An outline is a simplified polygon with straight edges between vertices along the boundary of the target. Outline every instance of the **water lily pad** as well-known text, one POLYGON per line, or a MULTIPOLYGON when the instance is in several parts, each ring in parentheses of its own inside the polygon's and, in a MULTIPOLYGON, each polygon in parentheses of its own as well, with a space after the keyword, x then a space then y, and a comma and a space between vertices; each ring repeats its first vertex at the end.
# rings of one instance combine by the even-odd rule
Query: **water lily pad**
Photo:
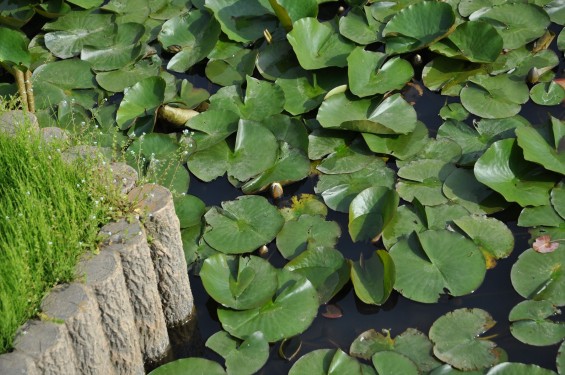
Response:
POLYGON ((486 271, 485 261, 478 247, 471 241, 458 234, 444 230, 428 230, 423 232, 413 234, 407 239, 400 239, 389 251, 396 267, 396 280, 394 288, 406 297, 419 302, 430 303, 436 302, 446 288, 451 295, 457 296, 471 293, 481 285, 486 271))
POLYGON ((343 174, 357 172, 373 162, 376 158, 372 152, 359 139, 355 139, 349 144, 338 147, 318 164, 316 169, 325 174, 343 174))
POLYGON ((305 72, 300 66, 290 44, 286 38, 286 34, 276 32, 281 29, 277 29, 271 37, 271 43, 265 42, 258 49, 256 64, 257 69, 263 78, 273 81, 279 78, 292 78, 305 72))
POLYGON ((461 23, 453 33, 449 35, 448 39, 457 49, 460 54, 470 61, 482 63, 487 63, 494 62, 502 51, 503 45, 503 40, 495 28, 486 22, 474 21, 461 23))
POLYGON ((391 375, 398 374, 415 375, 419 374, 417 366, 407 357, 399 353, 392 351, 381 351, 374 354, 372 358, 372 362, 378 373, 384 375, 391 375))
POLYGON ((565 340, 560 346, 558 352, 556 362, 556 366, 559 374, 563 374, 563 372, 565 369, 565 340))
POLYGON ((518 219, 517 226, 528 227, 534 227, 543 226, 554 227, 558 227, 564 223, 563 219, 555 210, 551 205, 542 205, 544 206, 530 207, 526 207, 522 210, 518 219))
POLYGON ((100 48, 111 45, 116 26, 114 23, 114 16, 109 14, 96 14, 89 10, 84 11, 73 11, 44 26, 44 30, 50 31, 45 34, 45 45, 54 55, 62 59, 67 59, 78 55, 85 46, 100 48))
POLYGON ((6 62, 18 65, 29 66, 31 63, 31 56, 28 50, 28 41, 26 36, 21 32, 3 27, 0 27, 0 38, 3 42, 0 46, 0 62, 6 62))
POLYGON ((215 45, 220 34, 220 25, 208 11, 194 10, 191 12, 179 15, 166 21, 163 25, 159 34, 158 39, 164 49, 174 49, 175 54, 167 64, 167 69, 177 72, 183 72, 204 58, 211 52, 215 45))
POLYGON ((395 279, 395 266, 389 254, 384 250, 378 250, 369 258, 365 260, 361 254, 360 261, 350 261, 351 271, 351 279, 354 287, 355 293, 360 300, 368 304, 381 305, 385 303, 392 292, 395 279))
POLYGON ((414 74, 414 70, 409 62, 399 57, 397 57, 387 60, 388 55, 378 52, 365 51, 362 47, 356 47, 347 58, 348 66, 349 88, 352 93, 360 97, 369 96, 376 94, 383 94, 389 91, 401 89, 407 82, 411 80, 414 74))
POLYGON ((539 83, 534 86, 530 91, 530 96, 533 102, 537 103, 536 104, 549 106, 556 105, 560 104, 565 98, 565 89, 554 81, 552 81, 545 83, 539 83))
POLYGON ((414 130, 407 134, 394 135, 362 133, 362 135, 370 150, 376 153, 387 154, 395 157, 400 160, 407 159, 416 155, 422 150, 429 141, 428 134, 428 130, 425 124, 420 121, 418 121, 414 130))
POLYGON ((126 66, 120 69, 106 72, 97 72, 96 77, 96 81, 104 90, 112 92, 122 92, 127 87, 129 87, 142 80, 149 77, 158 75, 161 64, 161 59, 156 55, 154 55, 149 58, 143 59, 132 65, 126 66))
POLYGON ((434 354, 441 360, 463 371, 476 370, 486 368, 496 364, 499 360, 495 350, 496 344, 489 340, 478 337, 494 326, 496 322, 493 319, 486 311, 476 308, 474 309, 457 309, 442 316, 435 321, 432 325, 429 332, 429 336, 434 345, 434 354))
POLYGON ((484 66, 474 63, 440 56, 434 59, 424 66, 422 73, 423 82, 427 88, 433 91, 437 91, 441 90, 441 95, 458 96, 463 86, 471 76, 478 74, 485 73, 484 66))
POLYGON ((201 224, 201 220, 206 210, 205 208, 205 204, 202 200, 195 196, 187 194, 182 196, 176 197, 174 199, 175 211, 179 219, 181 228, 185 228, 201 224))
POLYGON ((287 221, 281 230, 277 235, 276 240, 277 247, 285 259, 293 259, 304 251, 310 248, 324 247, 333 248, 336 244, 341 232, 339 225, 335 222, 331 221, 325 221, 323 217, 316 215, 303 214, 296 219, 287 221))
POLYGON ((219 331, 213 335, 207 340, 205 345, 220 355, 225 359, 225 365, 228 373, 235 375, 246 375, 254 373, 260 369, 266 363, 269 356, 269 347, 268 343, 261 332, 256 332, 252 334, 243 341, 234 338, 224 331, 219 331))
POLYGON ((292 28, 292 23, 304 17, 316 17, 318 13, 318 2, 315 0, 309 0, 298 2, 291 0, 269 0, 269 2, 274 11, 285 30, 290 31, 292 28))
POLYGON ((345 374, 360 374, 361 370, 359 362, 349 356, 339 349, 317 349, 299 358, 289 371, 289 375, 316 374, 334 375, 345 374))
POLYGON ((240 310, 251 309, 261 306, 271 299, 277 288, 277 277, 275 269, 265 260, 256 256, 243 257, 217 254, 206 259, 203 264, 200 273, 204 287, 209 295, 216 301, 224 306, 240 310))
POLYGON ((339 131, 322 129, 314 129, 308 136, 308 157, 312 160, 316 160, 321 159, 325 156, 330 154, 340 149, 346 148, 353 138, 351 133, 339 131))
POLYGON ((326 205, 336 211, 348 213, 350 204, 357 194, 370 187, 379 186, 383 186, 393 188, 394 182, 394 172, 386 166, 384 162, 380 159, 376 158, 373 162, 360 171, 345 174, 331 175, 321 175, 315 188, 315 192, 322 195, 326 205))
POLYGON ((231 151, 226 141, 222 140, 208 147, 189 156, 187 166, 191 173, 201 180, 207 182, 211 181, 225 174, 230 164, 231 151))
POLYGON ((549 15, 540 7, 533 4, 502 4, 490 8, 478 10, 469 16, 470 21, 481 20, 489 23, 497 29, 504 42, 503 47, 507 49, 513 49, 521 46, 542 36, 550 22, 549 15))
POLYGON ((348 229, 353 242, 370 240, 379 237, 386 226, 390 221, 394 215, 399 201, 399 197, 396 191, 382 186, 374 186, 366 189, 360 192, 352 201, 349 208, 349 218, 348 229))
POLYGON ((222 308, 218 308, 218 317, 224 329, 236 337, 243 338, 257 331, 263 332, 267 341, 272 342, 297 335, 308 328, 317 314, 318 310, 318 296, 316 290, 310 281, 301 275, 283 269, 278 271, 278 288, 273 299, 262 306, 254 309, 239 311, 222 308))
POLYGON ((510 202, 516 202, 522 206, 538 206, 547 204, 550 189, 553 187, 554 183, 543 169, 522 159, 522 153, 515 139, 505 139, 493 143, 477 161, 474 168, 474 172, 477 180, 503 195, 506 200, 510 202))
POLYGON ((177 155, 162 159, 157 159, 151 160, 146 172, 146 177, 148 178, 148 182, 152 182, 163 186, 175 193, 183 194, 187 192, 189 186, 190 176, 188 172, 182 163, 178 161, 177 155))
POLYGON ((238 42, 251 42, 263 37, 263 30, 272 30, 276 28, 277 21, 268 2, 260 0, 250 0, 243 3, 237 0, 205 0, 205 6, 213 12, 215 17, 220 24, 223 32, 232 40, 238 42))
POLYGON ((403 179, 397 183, 396 188, 401 198, 408 201, 412 201, 416 199, 424 205, 436 205, 448 202, 447 198, 443 195, 442 190, 443 183, 454 170, 455 166, 442 160, 432 159, 420 159, 409 162, 400 168, 397 175, 403 179))
POLYGON ((156 109, 164 101, 165 81, 160 77, 149 77, 124 90, 124 97, 117 112, 116 121, 118 126, 123 130, 127 129, 134 125, 138 118, 145 116, 149 116, 154 117, 156 109))
POLYGON ((279 210, 287 222, 288 221, 298 219, 303 215, 317 215, 323 218, 327 217, 328 211, 326 205, 322 202, 320 198, 313 194, 301 194, 298 196, 292 196, 290 202, 290 207, 284 207, 279 210))
POLYGON ((333 94, 325 99, 318 110, 317 119, 324 128, 350 130, 376 134, 407 134, 415 129, 417 120, 416 113, 413 107, 404 100, 400 94, 394 94, 381 101, 379 97, 371 99, 359 99, 346 92, 333 94))
POLYGON ((337 22, 332 21, 320 22, 315 18, 309 17, 305 17, 294 22, 292 31, 287 34, 287 38, 293 49, 301 66, 306 70, 318 69, 332 66, 343 67, 347 65, 347 57, 354 48, 354 45, 348 41, 339 34, 337 22))
POLYGON ((536 365, 529 364, 517 363, 504 362, 497 365, 491 368, 485 375, 555 375, 555 372, 541 367, 536 365))
POLYGON ((338 251, 329 247, 323 247, 319 246, 310 246, 308 249, 301 253, 285 265, 285 269, 305 276, 313 285, 317 290, 320 304, 327 303, 334 295, 338 293, 349 280, 349 267, 342 254, 338 251))
MULTIPOLYGON (((516 133, 518 145, 522 148, 525 159, 542 165, 546 169, 557 172, 561 174, 565 174, 565 153, 559 150, 559 140, 556 138, 561 138, 558 134, 554 134, 552 129, 548 126, 537 128, 524 126, 516 129, 516 133)), ((558 120, 558 126, 565 127, 565 125, 558 120)))
POLYGON ((561 322, 555 322, 547 318, 560 314, 560 310, 547 301, 536 301, 526 300, 518 304, 510 311, 509 318, 512 323, 510 329, 513 336, 520 341, 530 345, 539 346, 546 346, 555 344, 561 342, 565 337, 565 323, 561 322))
POLYGON ((237 131, 239 119, 238 115, 231 111, 218 109, 212 109, 201 113, 197 116, 192 117, 185 125, 190 129, 194 131, 195 134, 191 135, 192 139, 196 142, 196 153, 215 145, 237 131))
POLYGON ((444 120, 448 120, 450 119, 458 121, 464 121, 469 116, 469 112, 459 103, 447 103, 440 109, 439 113, 440 117, 444 120))
POLYGON ((195 375, 225 375, 227 374, 222 367, 216 362, 202 358, 190 357, 192 358, 187 358, 179 359, 161 366, 149 373, 151 375, 174 375, 185 372, 189 372, 195 375))
POLYGON ((417 213, 415 208, 410 206, 403 205, 398 207, 396 213, 384 230, 382 236, 383 243, 388 250, 401 239, 406 238, 413 232, 420 232, 426 229, 425 216, 423 218, 417 213))
POLYGON ((511 271, 511 276, 512 284, 517 292, 522 296, 529 299, 538 300, 546 300, 557 306, 561 306, 565 305, 565 283, 563 277, 563 265, 565 262, 565 246, 562 243, 554 252, 548 253, 540 253, 536 252, 532 249, 525 250, 514 264, 511 271))
POLYGON ((384 24, 376 20, 371 14, 368 8, 354 7, 347 12, 347 14, 339 19, 339 28, 340 34, 358 44, 365 45, 377 42, 382 40, 381 32, 384 27, 384 24))
POLYGON ((394 15, 386 25, 382 32, 386 39, 386 47, 387 53, 403 53, 423 48, 432 43, 442 38, 450 32, 455 22, 455 15, 451 6, 447 3, 435 2, 420 2, 409 6, 394 15))
POLYGON ((223 40, 221 35, 212 52, 208 56, 209 60, 206 66, 205 71, 206 77, 212 82, 221 86, 240 85, 246 81, 246 76, 252 75, 255 65, 255 61, 257 57, 257 50, 247 49, 241 44, 223 40))

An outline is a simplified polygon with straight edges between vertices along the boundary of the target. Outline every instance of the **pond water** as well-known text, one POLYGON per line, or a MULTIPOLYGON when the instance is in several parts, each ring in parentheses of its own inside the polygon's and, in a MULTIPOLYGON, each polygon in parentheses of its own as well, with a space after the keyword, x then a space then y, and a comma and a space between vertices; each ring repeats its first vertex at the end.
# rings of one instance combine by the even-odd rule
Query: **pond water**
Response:
MULTIPOLYGON (((516 226, 515 221, 521 208, 516 205, 495 216, 506 223, 513 232, 515 239, 515 247, 511 256, 498 262, 494 269, 488 270, 482 286, 472 294, 461 297, 443 296, 437 304, 418 303, 405 298, 395 291, 383 306, 366 305, 357 298, 350 282, 329 302, 339 306, 343 312, 342 318, 330 319, 320 316, 326 307, 322 305, 314 322, 301 336, 302 348, 297 358, 313 350, 323 348, 339 348, 346 352, 355 338, 361 333, 372 328, 378 331, 385 329, 390 330, 393 337, 403 332, 408 328, 415 328, 427 334, 432 323, 443 314, 458 308, 480 308, 489 312, 497 323, 487 334, 494 341, 507 352, 510 361, 535 364, 554 370, 558 345, 546 347, 536 347, 519 342, 510 334, 508 316, 511 309, 524 299, 513 289, 510 278, 510 270, 521 252, 529 248, 527 230, 516 226)), ((191 274, 190 278, 197 312, 198 329, 203 342, 222 328, 216 316, 217 303, 208 296, 199 277, 191 274)), ((202 199, 208 206, 219 205, 223 201, 232 200, 243 194, 224 178, 220 178, 210 183, 203 183, 192 175, 189 193, 202 199)), ((419 120, 423 121, 429 128, 431 137, 435 135, 441 121, 438 115, 439 109, 446 103, 446 98, 431 92, 423 87, 425 93, 420 97, 414 88, 405 94, 408 101, 414 101, 419 120)), ((340 238, 337 247, 346 258, 356 260, 361 253, 367 258, 377 249, 385 248, 380 241, 376 244, 364 243, 353 243, 347 233, 348 215, 330 210, 327 219, 338 222, 344 234, 340 238)), ((534 124, 545 120, 548 112, 559 119, 564 117, 565 107, 540 107, 530 103, 524 106, 520 114, 534 124)), ((281 358, 278 353, 280 343, 272 344, 269 360, 259 374, 286 374, 294 363, 281 358)), ((304 193, 313 194, 317 177, 311 176, 305 180, 286 187, 284 197, 278 202, 271 202, 283 206, 292 196, 304 193)), ((271 243, 267 257, 276 267, 281 267, 286 263, 271 243)), ((223 358, 205 347, 203 352, 194 354, 223 363, 223 358)), ((559 68, 559 77, 563 71, 563 60, 559 68)), ((396 169, 393 163, 388 163, 390 167, 396 169)))

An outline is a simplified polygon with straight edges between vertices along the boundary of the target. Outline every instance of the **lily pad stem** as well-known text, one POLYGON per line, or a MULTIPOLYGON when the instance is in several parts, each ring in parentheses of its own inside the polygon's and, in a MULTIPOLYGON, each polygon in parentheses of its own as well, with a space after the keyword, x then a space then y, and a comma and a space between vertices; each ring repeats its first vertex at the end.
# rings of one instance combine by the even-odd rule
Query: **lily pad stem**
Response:
POLYGON ((27 97, 27 102, 29 109, 30 113, 35 113, 35 103, 31 79, 32 74, 30 70, 26 70, 24 74, 25 82, 24 80, 25 85, 25 89, 27 97))
POLYGON ((24 111, 29 111, 27 94, 26 89, 25 80, 23 71, 22 71, 18 69, 14 69, 14 74, 16 81, 17 86, 18 88, 18 92, 20 96, 22 106, 24 111))

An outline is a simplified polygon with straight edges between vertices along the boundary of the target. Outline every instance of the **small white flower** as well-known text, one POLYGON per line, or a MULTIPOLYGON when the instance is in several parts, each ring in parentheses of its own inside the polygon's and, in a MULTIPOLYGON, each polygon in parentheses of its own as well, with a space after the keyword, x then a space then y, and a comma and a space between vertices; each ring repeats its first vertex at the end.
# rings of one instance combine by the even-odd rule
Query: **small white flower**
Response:
POLYGON ((30 191, 28 191, 25 193, 29 196, 31 194, 30 191))

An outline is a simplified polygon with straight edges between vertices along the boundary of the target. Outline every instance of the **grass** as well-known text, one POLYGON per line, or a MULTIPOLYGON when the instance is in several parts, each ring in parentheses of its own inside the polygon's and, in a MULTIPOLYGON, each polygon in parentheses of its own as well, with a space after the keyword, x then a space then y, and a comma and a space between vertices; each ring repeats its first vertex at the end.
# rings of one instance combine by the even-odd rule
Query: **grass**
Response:
MULTIPOLYGON (((123 200, 107 182, 112 180, 100 178, 100 172, 93 173, 92 165, 85 165, 86 161, 80 161, 70 164, 63 162, 58 145, 46 145, 37 134, 28 130, 21 130, 14 137, 0 133, 0 353, 10 351, 17 328, 28 319, 38 314, 41 301, 50 288, 57 284, 72 281, 75 276, 74 267, 83 253, 96 250, 99 227, 109 221, 123 204, 123 200)), ((0 114, 7 109, 0 108, 0 114)))

